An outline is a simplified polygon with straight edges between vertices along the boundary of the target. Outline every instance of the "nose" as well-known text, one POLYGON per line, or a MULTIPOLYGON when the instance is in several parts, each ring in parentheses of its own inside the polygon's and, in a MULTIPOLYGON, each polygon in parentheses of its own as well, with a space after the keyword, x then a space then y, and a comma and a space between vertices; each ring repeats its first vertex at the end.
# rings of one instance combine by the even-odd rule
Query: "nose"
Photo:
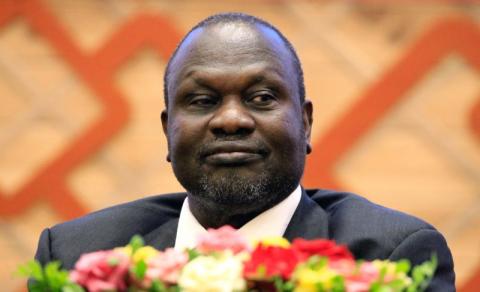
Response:
POLYGON ((253 118, 245 107, 240 100, 231 100, 230 101, 226 101, 217 109, 209 123, 210 129, 216 136, 235 135, 247 135, 253 132, 255 128, 255 122, 253 118))

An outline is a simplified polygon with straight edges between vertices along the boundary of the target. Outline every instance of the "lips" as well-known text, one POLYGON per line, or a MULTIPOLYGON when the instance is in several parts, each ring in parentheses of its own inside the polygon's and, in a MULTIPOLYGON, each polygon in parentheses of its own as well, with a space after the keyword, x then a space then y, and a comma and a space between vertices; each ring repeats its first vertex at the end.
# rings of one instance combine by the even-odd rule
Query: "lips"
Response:
POLYGON ((202 156, 204 160, 207 164, 225 166, 232 165, 230 166, 252 163, 264 159, 267 154, 265 147, 258 145, 252 145, 241 143, 235 143, 230 142, 226 143, 216 143, 205 148, 202 152, 202 156))

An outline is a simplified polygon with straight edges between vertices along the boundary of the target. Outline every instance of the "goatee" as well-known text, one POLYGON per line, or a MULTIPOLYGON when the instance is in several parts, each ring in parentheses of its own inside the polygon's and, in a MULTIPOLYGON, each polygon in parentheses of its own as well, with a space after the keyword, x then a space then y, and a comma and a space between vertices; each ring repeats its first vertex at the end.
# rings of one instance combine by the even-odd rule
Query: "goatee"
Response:
POLYGON ((271 207, 281 201, 295 189, 298 183, 298 178, 273 177, 265 171, 254 177, 247 177, 234 172, 226 174, 214 178, 205 174, 201 175, 197 187, 189 189, 190 194, 197 198, 201 198, 207 201, 211 204, 215 204, 220 207, 231 208, 236 212, 243 212, 261 208, 265 210, 271 207))

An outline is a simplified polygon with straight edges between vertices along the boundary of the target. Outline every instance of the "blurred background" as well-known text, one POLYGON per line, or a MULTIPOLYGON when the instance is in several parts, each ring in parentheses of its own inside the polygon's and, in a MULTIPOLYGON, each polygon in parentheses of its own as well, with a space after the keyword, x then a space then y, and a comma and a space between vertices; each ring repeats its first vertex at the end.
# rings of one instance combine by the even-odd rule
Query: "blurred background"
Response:
POLYGON ((0 0, 0 280, 2 291, 23 291, 24 281, 11 275, 17 265, 33 257, 40 232, 44 228, 91 211, 153 194, 182 190, 165 159, 166 147, 159 116, 163 107, 162 76, 166 61, 178 41, 194 24, 213 13, 229 11, 246 12, 263 18, 277 26, 294 44, 303 63, 308 97, 314 102, 313 153, 309 156, 304 181, 305 186, 341 189, 359 193, 380 204, 413 214, 433 224, 445 235, 454 255, 459 291, 478 291, 480 283, 480 4, 467 1, 375 1, 253 0, 219 1, 179 0, 172 1, 142 0, 53 0, 31 1, 0 0))

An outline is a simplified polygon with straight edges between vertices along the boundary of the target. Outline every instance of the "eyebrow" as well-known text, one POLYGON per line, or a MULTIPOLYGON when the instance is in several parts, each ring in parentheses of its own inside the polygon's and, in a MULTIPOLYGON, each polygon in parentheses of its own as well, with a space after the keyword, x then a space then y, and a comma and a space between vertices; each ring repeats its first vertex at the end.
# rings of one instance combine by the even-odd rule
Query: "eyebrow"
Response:
POLYGON ((215 89, 211 86, 209 84, 207 80, 204 79, 206 78, 195 76, 197 77, 193 77, 192 79, 194 83, 200 86, 209 89, 207 90, 215 91, 215 89))
POLYGON ((248 79, 245 87, 248 88, 252 87, 254 85, 262 82, 266 79, 264 75, 255 75, 248 79))
MULTIPOLYGON (((263 75, 265 74, 257 74, 248 78, 244 85, 243 83, 242 86, 242 91, 245 91, 257 84, 259 84, 269 80, 263 75)), ((192 77, 193 82, 198 85, 202 87, 212 91, 216 91, 215 87, 210 86, 208 80, 200 76, 195 76, 197 77, 192 77)), ((278 87, 281 86, 278 82, 282 82, 276 77, 272 79, 268 82, 270 86, 269 86, 271 89, 278 90, 278 87)))
MULTIPOLYGON (((259 68, 256 68, 251 71, 251 75, 247 77, 244 81, 242 85, 242 90, 246 90, 257 84, 261 83, 266 81, 267 85, 272 89, 279 90, 279 88, 282 88, 284 83, 288 83, 289 81, 284 71, 279 69, 274 66, 267 65, 259 68)), ((212 76, 207 76, 211 73, 215 74, 216 69, 212 68, 211 67, 212 71, 208 70, 198 70, 195 65, 193 68, 189 68, 185 73, 183 73, 182 81, 179 85, 179 89, 183 87, 182 85, 186 80, 190 80, 189 83, 194 84, 208 90, 216 91, 216 88, 211 85, 212 76), (204 73, 208 74, 206 77, 204 73)))

